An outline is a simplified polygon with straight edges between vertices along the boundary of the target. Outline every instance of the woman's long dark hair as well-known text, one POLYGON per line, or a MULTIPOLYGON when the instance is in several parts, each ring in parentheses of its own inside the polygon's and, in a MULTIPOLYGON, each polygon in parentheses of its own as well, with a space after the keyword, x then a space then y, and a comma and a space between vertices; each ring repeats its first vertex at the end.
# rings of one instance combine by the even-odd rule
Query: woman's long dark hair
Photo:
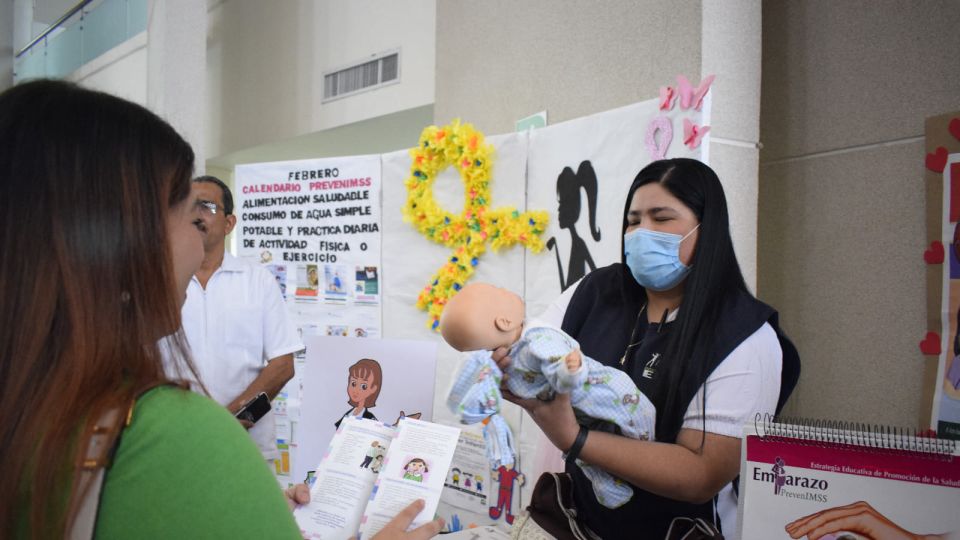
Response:
MULTIPOLYGON (((725 196, 720 180, 711 168, 697 160, 682 158, 654 161, 640 171, 634 180, 628 193, 624 210, 622 231, 626 233, 627 217, 635 191, 642 186, 656 182, 678 199, 695 214, 700 224, 698 239, 691 263, 692 268, 685 280, 684 293, 673 329, 669 335, 661 364, 666 370, 667 396, 664 409, 657 411, 658 419, 682 417, 689 404, 679 402, 680 382, 693 375, 705 381, 707 373, 691 373, 692 366, 705 366, 705 362, 691 361, 702 359, 708 354, 723 304, 738 294, 749 293, 734 251, 725 196)), ((634 280, 627 270, 625 279, 634 280)))
MULTIPOLYGON (((139 105, 63 82, 36 81, 20 84, 0 94, 0 289, 0 408, 5 413, 0 432, 0 536, 62 537, 73 519, 69 490, 76 485, 76 462, 87 443, 80 438, 105 409, 129 404, 140 389, 166 380, 159 340, 180 328, 180 297, 173 268, 167 222, 170 208, 188 199, 194 159, 190 146, 163 120, 139 105)), ((188 360, 181 335, 175 334, 164 346, 174 359, 188 360)))

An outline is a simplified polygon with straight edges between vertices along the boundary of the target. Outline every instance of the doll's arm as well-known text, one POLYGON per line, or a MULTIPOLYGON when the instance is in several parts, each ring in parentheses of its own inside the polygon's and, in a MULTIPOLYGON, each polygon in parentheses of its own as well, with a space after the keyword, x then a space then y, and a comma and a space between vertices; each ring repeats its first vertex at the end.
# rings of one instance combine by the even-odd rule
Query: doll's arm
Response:
POLYGON ((582 363, 582 355, 579 350, 580 349, 575 349, 566 356, 564 360, 568 371, 573 372, 577 371, 581 367, 582 363))
POLYGON ((574 342, 561 332, 545 329, 535 341, 531 342, 530 351, 539 361, 541 370, 549 385, 557 392, 567 393, 582 386, 587 377, 587 369, 582 355, 574 342))
POLYGON ((586 381, 587 375, 587 370, 581 353, 579 349, 574 349, 561 361, 556 363, 563 366, 557 370, 557 380, 554 386, 559 392, 570 392, 575 389, 582 386, 586 381))

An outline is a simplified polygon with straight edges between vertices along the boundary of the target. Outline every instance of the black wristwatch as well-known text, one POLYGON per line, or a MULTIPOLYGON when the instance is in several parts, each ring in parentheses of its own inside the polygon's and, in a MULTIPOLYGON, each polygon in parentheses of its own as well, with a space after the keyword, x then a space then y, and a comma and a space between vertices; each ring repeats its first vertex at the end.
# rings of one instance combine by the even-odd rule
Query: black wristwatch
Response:
POLYGON ((575 440, 566 453, 565 461, 568 463, 574 463, 577 458, 578 458, 587 438, 589 431, 584 425, 579 425, 580 429, 575 440))

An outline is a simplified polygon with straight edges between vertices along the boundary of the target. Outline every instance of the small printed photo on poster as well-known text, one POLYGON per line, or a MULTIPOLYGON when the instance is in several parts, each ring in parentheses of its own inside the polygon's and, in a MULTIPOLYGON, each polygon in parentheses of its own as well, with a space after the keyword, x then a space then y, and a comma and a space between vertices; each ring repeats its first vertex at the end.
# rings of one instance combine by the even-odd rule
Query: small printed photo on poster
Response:
POLYGON ((376 305, 379 301, 379 289, 378 268, 375 266, 356 266, 355 273, 355 283, 354 292, 355 302, 359 304, 365 304, 376 305))
POLYGON ((324 297, 328 302, 341 303, 346 301, 348 284, 347 281, 347 267, 343 265, 328 265, 324 267, 325 282, 324 291, 324 297))
POLYGON ((277 281, 283 297, 286 301, 287 295, 287 273, 286 266, 284 265, 267 264, 266 267, 271 273, 277 281))
POLYGON ((378 328, 373 326, 352 326, 350 332, 349 336, 360 338, 376 338, 380 337, 378 328))
POLYGON ((424 458, 411 456, 403 460, 405 464, 402 470, 402 479, 415 482, 422 483, 429 478, 429 464, 424 458))
POLYGON ((346 325, 327 325, 326 330, 326 336, 340 336, 345 337, 349 335, 348 328, 346 325))
POLYGON ((297 280, 296 299, 306 301, 316 301, 318 296, 319 284, 318 267, 315 263, 297 267, 297 280))

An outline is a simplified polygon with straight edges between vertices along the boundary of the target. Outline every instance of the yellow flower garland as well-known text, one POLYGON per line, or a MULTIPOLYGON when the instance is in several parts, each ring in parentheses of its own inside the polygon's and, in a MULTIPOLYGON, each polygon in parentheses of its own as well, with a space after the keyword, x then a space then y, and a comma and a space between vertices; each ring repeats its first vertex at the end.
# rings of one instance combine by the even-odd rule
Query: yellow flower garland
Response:
POLYGON ((413 224, 419 232, 431 240, 454 249, 453 254, 418 295, 417 307, 429 313, 428 326, 437 331, 445 303, 470 280, 488 241, 494 251, 519 243, 538 253, 544 248, 540 236, 545 230, 548 218, 546 211, 520 212, 510 207, 490 210, 491 194, 490 187, 493 156, 493 146, 485 143, 483 134, 469 125, 456 120, 444 127, 428 126, 421 134, 418 146, 409 151, 412 158, 411 175, 404 181, 409 194, 402 211, 404 220, 413 224), (442 208, 434 198, 432 187, 438 175, 449 165, 456 167, 465 186, 465 205, 462 213, 456 215, 442 208))

